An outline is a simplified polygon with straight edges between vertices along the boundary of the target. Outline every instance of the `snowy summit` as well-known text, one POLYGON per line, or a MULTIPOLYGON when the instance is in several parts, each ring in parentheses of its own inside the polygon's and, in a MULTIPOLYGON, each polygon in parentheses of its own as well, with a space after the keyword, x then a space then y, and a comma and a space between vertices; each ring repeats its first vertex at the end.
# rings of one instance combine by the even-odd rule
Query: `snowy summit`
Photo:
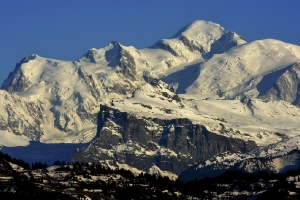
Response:
MULTIPOLYGON (((225 161, 232 157, 237 158, 236 162, 241 162, 246 157, 282 156, 269 144, 283 146, 286 141, 289 145, 289 150, 293 150, 290 144, 298 140, 300 112, 300 47, 273 39, 265 39, 247 43, 245 38, 232 31, 228 31, 220 25, 212 22, 197 20, 178 31, 173 37, 160 40, 150 47, 139 50, 132 46, 125 46, 115 41, 100 49, 92 48, 76 61, 65 61, 46 58, 33 54, 22 59, 1 86, 0 97, 0 143, 4 150, 9 147, 28 146, 35 141, 45 145, 69 143, 74 144, 89 143, 88 147, 78 149, 68 158, 74 161, 100 162, 112 167, 123 167, 167 175, 173 179, 193 164, 201 169, 212 165, 212 161, 227 152, 225 161), (263 146, 273 152, 265 155, 251 152, 262 151, 263 146), (144 165, 137 164, 140 159, 144 159, 144 165), (171 167, 165 163, 173 163, 171 167)), ((34 158, 32 151, 25 154, 19 154, 21 158, 34 158)), ((39 151, 40 156, 45 158, 52 153, 39 151)))

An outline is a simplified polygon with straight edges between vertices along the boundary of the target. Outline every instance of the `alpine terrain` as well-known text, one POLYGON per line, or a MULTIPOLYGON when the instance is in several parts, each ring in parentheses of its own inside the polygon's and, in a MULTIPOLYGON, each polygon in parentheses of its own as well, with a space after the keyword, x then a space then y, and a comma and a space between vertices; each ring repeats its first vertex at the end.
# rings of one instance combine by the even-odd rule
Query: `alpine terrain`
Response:
POLYGON ((199 20, 184 27, 171 38, 160 40, 148 48, 138 49, 132 46, 125 46, 115 41, 100 49, 92 48, 76 61, 64 61, 41 57, 35 54, 26 57, 20 61, 2 84, 0 92, 0 142, 2 150, 25 160, 53 162, 58 159, 73 162, 89 162, 100 163, 114 169, 129 169, 135 173, 146 172, 153 174, 186 181, 207 176, 216 176, 227 170, 241 169, 247 172, 267 171, 282 172, 299 167, 300 127, 300 47, 295 45, 272 39, 265 39, 247 43, 244 37, 224 29, 221 25, 211 22, 199 20), (66 150, 68 146, 72 146, 72 150, 66 150))

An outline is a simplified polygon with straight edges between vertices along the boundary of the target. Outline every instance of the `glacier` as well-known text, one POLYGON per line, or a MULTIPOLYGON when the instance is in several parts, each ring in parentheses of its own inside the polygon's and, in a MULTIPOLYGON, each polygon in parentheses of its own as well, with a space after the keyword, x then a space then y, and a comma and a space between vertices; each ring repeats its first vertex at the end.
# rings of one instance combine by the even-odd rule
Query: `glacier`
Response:
MULTIPOLYGON (((165 126, 153 124, 156 119, 168 121, 170 133, 178 125, 171 120, 188 119, 190 126, 203 126, 207 132, 221 139, 216 144, 223 140, 231 140, 241 144, 253 144, 246 152, 271 145, 297 139, 300 127, 299 123, 299 75, 300 47, 273 39, 264 39, 247 43, 245 38, 232 31, 228 31, 220 25, 209 21, 197 20, 178 31, 173 37, 160 40, 148 48, 138 49, 132 46, 125 46, 116 41, 111 42, 103 48, 92 48, 76 61, 65 61, 47 58, 34 54, 26 57, 20 61, 2 84, 0 92, 0 143, 2 151, 12 153, 16 157, 32 161, 34 159, 51 160, 58 155, 67 160, 74 159, 91 160, 105 163, 112 167, 131 167, 136 170, 144 170, 155 173, 168 174, 173 178, 189 167, 211 159, 207 157, 199 159, 190 152, 173 151, 179 146, 168 146, 165 142, 160 143, 156 140, 137 141, 132 144, 124 136, 124 132, 111 128, 120 126, 112 117, 110 125, 99 125, 101 106, 133 116, 137 121, 147 119, 151 125, 147 126, 143 131, 154 131, 163 141, 165 126), (151 159, 159 152, 168 152, 172 158, 164 163, 178 163, 179 168, 164 165, 160 162, 142 167, 118 158, 114 155, 125 156, 121 152, 130 151, 131 144, 137 160, 142 160, 143 155, 151 159), (51 145, 59 150, 54 155, 49 150, 51 145), (99 138, 114 145, 108 147, 99 138), (148 142, 152 144, 150 150, 144 147, 148 142), (65 151, 63 145, 70 146, 71 151, 65 151), (185 156, 189 162, 179 162, 185 156), (109 163, 107 155, 114 159, 109 163), (28 147, 27 151, 21 150, 28 147)), ((226 153, 225 149, 215 146, 212 151, 211 157, 226 153)), ((191 136, 182 139, 182 149, 191 144, 191 136)), ((228 154, 240 154, 239 150, 232 148, 228 154)))

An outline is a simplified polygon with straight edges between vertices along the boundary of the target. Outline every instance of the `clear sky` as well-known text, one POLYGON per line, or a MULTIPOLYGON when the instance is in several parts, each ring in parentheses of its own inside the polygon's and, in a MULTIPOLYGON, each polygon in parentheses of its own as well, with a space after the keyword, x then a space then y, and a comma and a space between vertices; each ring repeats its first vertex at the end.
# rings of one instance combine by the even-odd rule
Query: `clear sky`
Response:
POLYGON ((117 40, 124 45, 131 45, 137 48, 144 48, 152 45, 160 39, 172 37, 178 30, 195 20, 201 19, 221 24, 226 30, 235 32, 245 37, 248 42, 259 39, 272 38, 295 44, 300 46, 300 0, 280 0, 174 0, 48 0, 0 0, 0 85, 21 59, 27 55, 36 54, 45 57, 66 60, 77 60, 91 48, 100 48, 105 46, 113 40, 117 40))

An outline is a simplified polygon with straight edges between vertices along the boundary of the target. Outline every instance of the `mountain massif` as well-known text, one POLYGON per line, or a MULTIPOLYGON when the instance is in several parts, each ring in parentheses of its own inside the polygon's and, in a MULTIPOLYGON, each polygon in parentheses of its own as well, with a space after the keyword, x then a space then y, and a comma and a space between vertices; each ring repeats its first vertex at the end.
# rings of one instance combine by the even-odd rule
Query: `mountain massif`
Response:
MULTIPOLYGON (((300 112, 300 77, 300 47, 295 45, 272 39, 266 39, 247 43, 245 38, 233 32, 227 31, 219 24, 198 20, 183 28, 171 38, 160 40, 148 48, 138 49, 132 46, 125 46, 115 41, 100 49, 92 48, 77 61, 66 61, 44 58, 35 54, 22 59, 1 86, 0 95, 0 143, 4 148, 22 146, 26 147, 34 141, 44 144, 77 144, 86 143, 85 147, 78 148, 68 161, 101 163, 113 168, 127 168, 137 173, 143 171, 176 179, 178 175, 184 181, 196 178, 203 178, 205 174, 213 176, 227 170, 243 169, 247 172, 266 170, 279 172, 299 166, 298 140, 300 112)), ((22 159, 27 159, 29 155, 23 155, 22 159)))

